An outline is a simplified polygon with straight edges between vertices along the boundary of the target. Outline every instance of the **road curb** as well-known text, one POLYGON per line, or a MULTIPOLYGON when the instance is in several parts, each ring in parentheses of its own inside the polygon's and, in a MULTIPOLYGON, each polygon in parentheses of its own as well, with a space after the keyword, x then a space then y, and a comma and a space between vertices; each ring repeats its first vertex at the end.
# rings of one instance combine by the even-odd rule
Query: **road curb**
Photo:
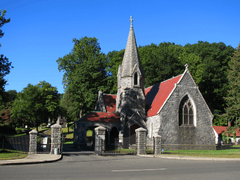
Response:
POLYGON ((157 158, 168 159, 172 159, 187 160, 199 160, 204 161, 202 160, 207 161, 240 161, 240 158, 213 158, 209 157, 209 158, 204 157, 200 157, 184 156, 173 156, 157 155, 139 155, 137 156, 146 157, 157 158))

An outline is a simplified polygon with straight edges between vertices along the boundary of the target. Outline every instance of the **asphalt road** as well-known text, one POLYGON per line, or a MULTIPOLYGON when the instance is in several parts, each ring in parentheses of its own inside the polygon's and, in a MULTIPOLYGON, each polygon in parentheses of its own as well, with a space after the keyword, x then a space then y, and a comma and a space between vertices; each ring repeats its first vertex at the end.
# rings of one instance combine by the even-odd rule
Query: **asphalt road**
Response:
POLYGON ((193 180, 204 179, 218 180, 225 179, 232 179, 230 180, 240 179, 240 161, 207 161, 185 160, 175 160, 155 158, 132 156, 112 156, 106 157, 90 155, 80 155, 75 153, 64 156, 62 160, 57 162, 44 164, 22 165, 0 166, 0 179, 3 180, 18 179, 31 180, 35 179, 39 180, 48 179, 92 179, 105 180, 112 179, 116 180, 121 179, 152 179, 150 180, 159 179, 169 179, 167 180, 175 179, 179 180, 184 179, 184 180, 189 179, 193 180))

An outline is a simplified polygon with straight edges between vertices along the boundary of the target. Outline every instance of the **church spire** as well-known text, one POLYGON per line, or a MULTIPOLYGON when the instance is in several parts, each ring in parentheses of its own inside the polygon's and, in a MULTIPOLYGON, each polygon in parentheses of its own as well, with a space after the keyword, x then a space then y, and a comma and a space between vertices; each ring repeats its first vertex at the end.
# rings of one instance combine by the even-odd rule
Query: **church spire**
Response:
POLYGON ((131 15, 130 20, 131 24, 129 33, 126 47, 123 59, 122 66, 122 77, 128 77, 134 75, 132 74, 136 66, 138 66, 139 69, 141 74, 139 75, 144 76, 143 71, 141 68, 138 52, 137 47, 135 36, 133 29, 133 20, 131 15))

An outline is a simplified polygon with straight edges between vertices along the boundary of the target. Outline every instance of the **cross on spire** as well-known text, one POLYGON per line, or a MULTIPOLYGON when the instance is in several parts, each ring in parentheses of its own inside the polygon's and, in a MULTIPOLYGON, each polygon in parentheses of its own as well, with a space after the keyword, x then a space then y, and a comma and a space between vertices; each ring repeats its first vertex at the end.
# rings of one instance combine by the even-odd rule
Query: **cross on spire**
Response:
POLYGON ((132 23, 133 21, 132 16, 130 16, 130 19, 131 25, 132 27, 132 23))

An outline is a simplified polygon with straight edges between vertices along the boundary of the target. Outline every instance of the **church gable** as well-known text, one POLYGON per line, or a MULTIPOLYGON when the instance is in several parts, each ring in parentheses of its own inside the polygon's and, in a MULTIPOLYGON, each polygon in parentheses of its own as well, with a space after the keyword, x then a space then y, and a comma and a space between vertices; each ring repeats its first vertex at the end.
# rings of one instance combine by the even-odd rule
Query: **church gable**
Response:
POLYGON ((191 75, 187 68, 186 68, 185 72, 184 72, 182 77, 177 84, 176 89, 177 92, 180 99, 181 101, 185 96, 189 96, 187 97, 190 98, 191 102, 194 106, 197 112, 197 109, 205 109, 204 111, 206 116, 209 116, 210 119, 214 118, 208 106, 199 89, 191 75))
POLYGON ((185 86, 192 87, 196 87, 197 86, 189 71, 188 70, 187 68, 183 74, 182 78, 179 80, 178 84, 181 84, 185 86))
POLYGON ((213 116, 204 99, 200 92, 187 68, 179 80, 163 105, 160 109, 158 113, 161 120, 161 126, 158 133, 162 136, 162 140, 163 144, 171 144, 171 148, 175 148, 173 144, 177 144, 206 145, 206 146, 214 144, 214 135, 212 127, 212 120, 213 116))

